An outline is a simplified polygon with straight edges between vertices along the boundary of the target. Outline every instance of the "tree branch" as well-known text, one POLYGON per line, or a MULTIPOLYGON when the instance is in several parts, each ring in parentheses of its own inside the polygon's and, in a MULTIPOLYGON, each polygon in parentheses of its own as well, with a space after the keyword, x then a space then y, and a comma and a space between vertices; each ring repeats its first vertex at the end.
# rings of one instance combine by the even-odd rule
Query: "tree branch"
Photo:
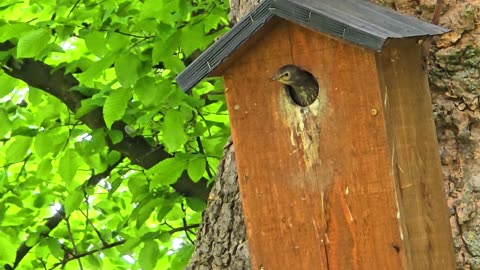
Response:
MULTIPOLYGON (((49 231, 42 234, 43 237, 47 236, 54 228, 56 228, 65 216, 65 212, 63 206, 56 214, 49 218, 47 220, 45 224, 49 229, 49 231)), ((26 242, 23 242, 19 248, 17 249, 16 256, 13 266, 13 267, 7 264, 3 267, 6 269, 14 269, 18 266, 21 261, 33 247, 34 246, 27 246, 26 242)))
MULTIPOLYGON (((46 220, 45 225, 49 230, 41 234, 41 237, 45 237, 49 235, 52 230, 56 228, 65 217, 65 211, 63 205, 55 214, 46 220)), ((12 270, 17 268, 19 264, 22 260, 35 245, 27 246, 26 242, 23 242, 17 250, 16 253, 16 257, 13 266, 6 264, 4 265, 4 269, 8 270, 12 270)), ((97 174, 91 176, 85 183, 90 186, 95 186, 100 180, 105 178, 109 176, 112 170, 115 169, 118 163, 112 165, 104 172, 97 174)), ((172 233, 184 230, 183 226, 182 228, 177 230, 173 229, 168 232, 172 233)), ((82 257, 90 254, 82 255, 80 253, 78 256, 71 258, 73 259, 82 257)), ((200 225, 196 224, 194 225, 189 225, 188 228, 195 228, 200 225)), ((77 255, 75 251, 75 255, 77 255)))
MULTIPOLYGON (((60 265, 64 265, 69 261, 79 259, 86 256, 114 247, 124 244, 127 241, 124 239, 112 243, 106 244, 105 243, 102 247, 85 252, 86 253, 75 254, 66 258, 60 262, 55 264, 51 269, 55 268, 60 265)), ((172 230, 168 231, 169 235, 177 232, 184 231, 189 229, 198 228, 200 224, 193 224, 191 225, 190 225, 178 228, 173 228, 172 230)))
MULTIPOLYGON (((48 236, 51 231, 58 226, 61 221, 65 218, 65 211, 63 205, 57 212, 56 214, 46 220, 45 226, 50 229, 46 232, 42 233, 41 236, 44 237, 48 236)), ((24 241, 18 249, 17 248, 16 257, 12 268, 8 263, 3 267, 6 269, 15 269, 27 254, 35 245, 29 246, 28 247, 24 241)), ((91 186, 95 185, 102 179, 108 177, 111 172, 116 166, 118 164, 112 164, 105 172, 93 175, 85 182, 91 186)))
MULTIPOLYGON (((79 85, 79 81, 70 73, 66 73, 65 68, 60 68, 56 69, 40 61, 32 59, 15 60, 12 56, 2 68, 4 72, 13 77, 21 80, 29 85, 42 90, 60 99, 74 114, 81 106, 81 101, 88 97, 79 92, 69 90, 73 87, 79 85)), ((139 136, 132 138, 125 131, 126 124, 122 122, 116 122, 111 128, 121 131, 124 139, 120 142, 116 144, 109 143, 110 148, 118 151, 124 156, 130 159, 132 163, 139 165, 146 169, 150 168, 159 162, 172 156, 161 147, 152 148, 144 138, 139 136)), ((202 179, 196 183, 192 182, 184 172, 177 182, 171 185, 176 191, 186 196, 195 197, 207 200, 210 189, 208 188, 206 179, 202 179)), ((106 128, 103 118, 103 114, 101 108, 97 108, 86 114, 80 118, 83 123, 93 130, 100 128, 106 128)), ((14 47, 13 43, 8 42, 0 43, 0 51, 6 51, 14 47)))

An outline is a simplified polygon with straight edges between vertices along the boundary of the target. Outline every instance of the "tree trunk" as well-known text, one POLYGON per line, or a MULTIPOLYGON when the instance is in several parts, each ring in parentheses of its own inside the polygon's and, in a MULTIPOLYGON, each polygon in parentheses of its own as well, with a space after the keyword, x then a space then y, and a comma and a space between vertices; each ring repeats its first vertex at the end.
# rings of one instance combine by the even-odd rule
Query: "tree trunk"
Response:
MULTIPOLYGON (((478 105, 480 97, 480 0, 470 0, 465 2, 445 0, 440 19, 440 25, 450 28, 453 32, 434 38, 428 59, 429 77, 441 158, 446 200, 438 203, 447 203, 450 210, 452 231, 457 259, 457 269, 480 269, 480 160, 480 110, 478 105)), ((230 142, 226 147, 224 158, 219 167, 218 177, 210 195, 208 207, 204 212, 202 225, 199 231, 195 251, 187 269, 251 269, 238 187, 236 181, 237 176, 233 148, 230 142)), ((433 0, 387 0, 380 3, 404 13, 415 16, 431 22, 436 4, 433 0)), ((260 1, 254 0, 230 0, 231 8, 230 18, 233 24, 260 1)))

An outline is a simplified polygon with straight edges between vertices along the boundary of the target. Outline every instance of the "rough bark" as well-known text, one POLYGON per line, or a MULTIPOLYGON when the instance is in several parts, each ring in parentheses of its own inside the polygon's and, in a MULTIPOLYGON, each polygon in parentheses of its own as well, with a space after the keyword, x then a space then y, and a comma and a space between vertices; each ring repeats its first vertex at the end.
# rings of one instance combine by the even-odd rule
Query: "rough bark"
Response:
POLYGON ((252 9, 259 3, 262 1, 260 0, 230 0, 230 8, 229 19, 232 24, 234 24, 238 22, 242 17, 252 9))
MULTIPOLYGON (((207 209, 203 212, 202 223, 197 233, 197 238, 195 246, 195 250, 188 265, 187 270, 218 270, 222 269, 243 270, 247 270, 251 269, 250 258, 242 209, 237 181, 237 174, 233 144, 230 139, 226 144, 223 158, 219 165, 216 181, 212 189, 209 197, 207 209)), ((230 11, 229 18, 231 23, 234 24, 256 5, 261 1, 257 0, 230 0, 230 11)))
MULTIPOLYGON (((452 32, 433 39, 429 57, 429 75, 441 160, 446 199, 437 203, 448 203, 450 211, 452 231, 457 259, 457 269, 480 269, 480 110, 478 105, 480 97, 480 0, 457 1, 444 0, 440 21, 440 25, 450 28, 452 32)), ((204 223, 199 231, 197 248, 188 269, 250 269, 249 258, 243 220, 236 183, 236 168, 230 146, 222 163, 218 179, 213 190, 209 206, 204 214, 204 223)), ((376 2, 426 21, 432 21, 436 0, 377 0, 376 2)), ((230 0, 231 8, 230 18, 233 24, 260 1, 257 0, 230 0)))
POLYGON ((233 145, 230 140, 226 145, 224 156, 219 166, 218 177, 213 187, 209 197, 208 210, 203 213, 203 220, 198 232, 195 252, 192 257, 189 265, 186 269, 212 270, 231 269, 251 269, 247 242, 238 186, 236 182, 237 180, 236 164, 235 162, 233 145))

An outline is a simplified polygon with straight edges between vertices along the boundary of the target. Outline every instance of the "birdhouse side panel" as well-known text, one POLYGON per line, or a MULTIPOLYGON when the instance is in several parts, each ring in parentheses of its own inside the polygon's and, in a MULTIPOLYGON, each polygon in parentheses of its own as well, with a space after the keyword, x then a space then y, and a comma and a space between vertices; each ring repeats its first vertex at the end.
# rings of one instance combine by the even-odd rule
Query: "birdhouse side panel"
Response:
POLYGON ((374 52, 337 40, 279 19, 279 23, 248 49, 224 73, 226 93, 239 176, 239 181, 253 268, 278 269, 405 269, 406 261, 397 214, 398 210, 395 196, 390 153, 374 52), (314 103, 306 107, 296 105, 281 84, 270 80, 279 68, 287 63, 307 69, 318 80, 319 96, 314 103))
POLYGON ((382 90, 391 145, 394 153, 394 162, 396 189, 398 195, 401 215, 400 219, 405 231, 407 245, 410 249, 412 269, 454 269, 453 245, 449 223, 445 196, 443 186, 439 155, 427 76, 423 66, 421 51, 421 45, 416 38, 390 40, 379 55, 377 60, 381 76, 382 90))

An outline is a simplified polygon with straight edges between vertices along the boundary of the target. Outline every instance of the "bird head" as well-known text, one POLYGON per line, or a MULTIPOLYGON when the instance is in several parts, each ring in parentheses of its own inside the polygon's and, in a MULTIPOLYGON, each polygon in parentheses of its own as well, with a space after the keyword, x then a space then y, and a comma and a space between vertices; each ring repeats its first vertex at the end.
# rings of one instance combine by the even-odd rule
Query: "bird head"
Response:
POLYGON ((285 65, 280 68, 272 78, 272 80, 280 82, 287 85, 291 85, 295 84, 298 80, 298 76, 302 69, 294 65, 285 65))

